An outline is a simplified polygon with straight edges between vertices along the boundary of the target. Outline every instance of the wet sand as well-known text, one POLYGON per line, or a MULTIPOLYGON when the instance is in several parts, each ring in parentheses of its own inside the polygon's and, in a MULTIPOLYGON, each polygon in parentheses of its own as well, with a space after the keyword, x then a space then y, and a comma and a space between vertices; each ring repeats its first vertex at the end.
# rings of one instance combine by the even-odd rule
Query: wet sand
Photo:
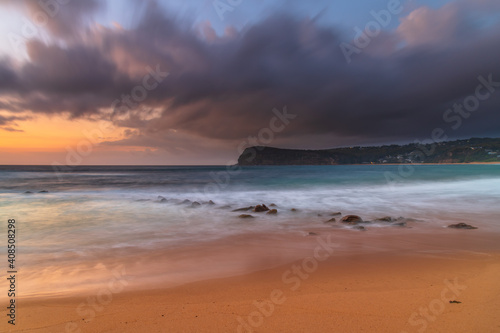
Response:
POLYGON ((1 310, 0 332, 251 332, 500 332, 500 254, 497 234, 472 230, 437 229, 434 233, 409 233, 385 230, 369 232, 329 232, 316 230, 317 235, 297 235, 293 242, 289 238, 279 243, 274 235, 233 239, 232 243, 207 243, 204 248, 185 250, 178 253, 179 258, 200 253, 200 272, 205 267, 223 265, 227 258, 256 259, 245 268, 255 272, 222 278, 200 277, 200 281, 169 287, 170 280, 139 283, 148 279, 135 271, 132 279, 116 276, 102 289, 71 297, 18 299, 16 327, 7 324, 6 310, 1 310), (301 249, 289 257, 270 253, 267 241, 274 244, 277 252, 290 253, 291 249, 301 249), (266 266, 274 268, 257 270, 266 266), (136 290, 140 285, 145 290, 136 290))

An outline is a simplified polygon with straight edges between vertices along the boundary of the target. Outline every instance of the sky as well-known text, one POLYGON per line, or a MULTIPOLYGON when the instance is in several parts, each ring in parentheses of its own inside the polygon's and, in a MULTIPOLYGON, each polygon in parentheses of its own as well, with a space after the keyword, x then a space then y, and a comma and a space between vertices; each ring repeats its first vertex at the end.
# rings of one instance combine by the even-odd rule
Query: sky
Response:
POLYGON ((347 1, 251 0, 183 0, 157 1, 123 0, 0 0, 0 164, 79 165, 222 165, 235 163, 244 148, 255 145, 289 148, 318 149, 347 146, 440 141, 474 137, 500 137, 500 2, 496 0, 353 0, 347 1))

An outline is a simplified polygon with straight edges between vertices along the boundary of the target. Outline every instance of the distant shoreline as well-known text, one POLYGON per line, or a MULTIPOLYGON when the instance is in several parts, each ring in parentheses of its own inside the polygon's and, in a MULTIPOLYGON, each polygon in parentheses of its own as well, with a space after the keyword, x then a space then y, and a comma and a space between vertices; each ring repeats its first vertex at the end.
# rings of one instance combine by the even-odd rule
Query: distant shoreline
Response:
POLYGON ((389 165, 393 166, 404 165, 478 165, 487 164, 496 165, 500 165, 500 162, 465 162, 467 163, 461 162, 463 163, 377 163, 369 164, 371 163, 355 164, 336 164, 339 165, 389 165))
POLYGON ((384 166, 388 166, 411 165, 432 165, 436 166, 443 165, 500 165, 500 162, 469 162, 465 163, 461 162, 462 163, 369 163, 347 164, 270 164, 248 165, 237 165, 243 167, 251 167, 270 166, 274 166, 278 167, 283 166, 384 166))
MULTIPOLYGON (((246 167, 253 166, 330 166, 350 166, 360 166, 387 165, 391 166, 406 165, 484 165, 500 165, 500 162, 462 162, 458 163, 375 163, 339 164, 272 164, 250 165, 241 165, 237 164, 232 166, 242 166, 246 167)), ((221 165, 151 165, 82 165, 84 164, 74 167, 76 169, 84 167, 110 167, 108 168, 117 167, 142 167, 146 168, 151 167, 221 167, 227 167, 227 165, 219 164, 221 165)), ((11 167, 43 167, 52 168, 52 165, 35 165, 27 164, 23 165, 11 164, 2 164, 0 168, 11 167)))

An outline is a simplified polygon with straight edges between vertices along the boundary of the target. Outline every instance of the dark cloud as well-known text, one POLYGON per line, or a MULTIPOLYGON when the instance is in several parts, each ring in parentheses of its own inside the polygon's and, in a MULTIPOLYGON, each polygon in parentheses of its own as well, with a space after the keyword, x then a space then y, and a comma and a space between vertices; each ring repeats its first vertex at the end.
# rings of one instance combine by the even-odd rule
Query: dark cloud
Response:
POLYGON ((13 127, 0 127, 0 129, 5 131, 12 132, 24 132, 24 130, 12 128, 13 127))
MULTIPOLYGON (((21 129, 15 128, 11 126, 17 126, 16 121, 25 120, 29 118, 25 117, 7 116, 4 116, 0 115, 0 130, 2 130, 12 132, 23 132, 23 130, 21 129)), ((2 107, 1 103, 0 107, 2 107)))
MULTIPOLYGON (((3 106, 10 111, 29 110, 42 113, 66 113, 73 117, 97 115, 107 119, 110 115, 103 110, 138 86, 151 68, 170 72, 137 108, 121 108, 112 118, 116 125, 130 129, 125 140, 113 144, 159 147, 171 145, 179 135, 190 135, 198 140, 208 139, 230 142, 241 140, 267 126, 273 115, 271 109, 286 106, 297 117, 280 135, 281 144, 291 146, 309 142, 311 146, 334 146, 339 144, 397 142, 429 137, 434 128, 442 126, 450 137, 498 135, 500 93, 482 102, 478 111, 463 121, 463 126, 456 130, 443 120, 443 113, 454 104, 475 93, 479 75, 500 81, 500 30, 497 22, 468 28, 487 14, 492 2, 484 0, 474 16, 462 9, 468 1, 460 2, 462 7, 446 6, 437 10, 426 8, 416 10, 402 20, 398 30, 382 32, 348 64, 339 46, 347 38, 343 31, 318 25, 315 21, 277 14, 239 31, 229 28, 224 36, 218 36, 209 23, 198 26, 186 21, 164 15, 154 1, 149 4, 141 21, 133 29, 111 28, 85 28, 85 37, 64 45, 48 45, 35 41, 29 43, 28 50, 31 61, 16 70, 6 63, 0 66, 0 90, 11 102, 3 106), (429 38, 429 27, 439 29, 429 38)), ((67 9, 81 12, 95 10, 90 1, 88 7, 67 9)), ((60 30, 65 25, 63 19, 58 28, 52 32, 68 39, 60 30)), ((183 137, 182 142, 187 145, 197 142, 183 137)))

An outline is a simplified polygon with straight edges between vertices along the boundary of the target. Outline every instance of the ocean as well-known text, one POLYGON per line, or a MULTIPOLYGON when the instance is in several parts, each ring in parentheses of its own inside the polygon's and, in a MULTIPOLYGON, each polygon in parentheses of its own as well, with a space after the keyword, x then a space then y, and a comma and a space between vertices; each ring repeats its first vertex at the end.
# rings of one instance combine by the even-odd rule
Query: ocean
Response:
MULTIPOLYGON (((262 255, 270 260, 262 260, 270 266, 292 260, 301 255, 302 243, 298 239, 326 230, 338 234, 339 249, 349 250, 350 239, 360 233, 351 226, 338 223, 325 223, 334 212, 358 215, 369 221, 386 216, 407 218, 409 224, 399 228, 383 222, 367 224, 365 233, 429 233, 442 232, 448 224, 461 222, 469 223, 490 234, 500 233, 500 165, 483 165, 442 165, 272 166, 253 167, 197 166, 81 166, 58 171, 48 166, 0 166, 0 215, 2 222, 0 239, 7 240, 7 219, 16 219, 17 259, 20 295, 26 297, 63 295, 96 288, 107 281, 117 269, 125 270, 130 278, 129 286, 144 287, 159 281, 181 283, 261 268, 262 255), (276 204, 277 215, 250 212, 233 212, 234 209, 262 204, 276 204), (268 245, 288 237, 296 240, 285 247, 268 245), (243 255, 242 248, 249 246, 259 251, 243 255), (252 214, 254 219, 238 219, 239 214, 252 214), (226 254, 223 261, 214 252, 226 254)), ((384 243, 371 246, 369 250, 384 250, 384 243)), ((1 255, 7 260, 7 247, 2 245, 1 255)))

